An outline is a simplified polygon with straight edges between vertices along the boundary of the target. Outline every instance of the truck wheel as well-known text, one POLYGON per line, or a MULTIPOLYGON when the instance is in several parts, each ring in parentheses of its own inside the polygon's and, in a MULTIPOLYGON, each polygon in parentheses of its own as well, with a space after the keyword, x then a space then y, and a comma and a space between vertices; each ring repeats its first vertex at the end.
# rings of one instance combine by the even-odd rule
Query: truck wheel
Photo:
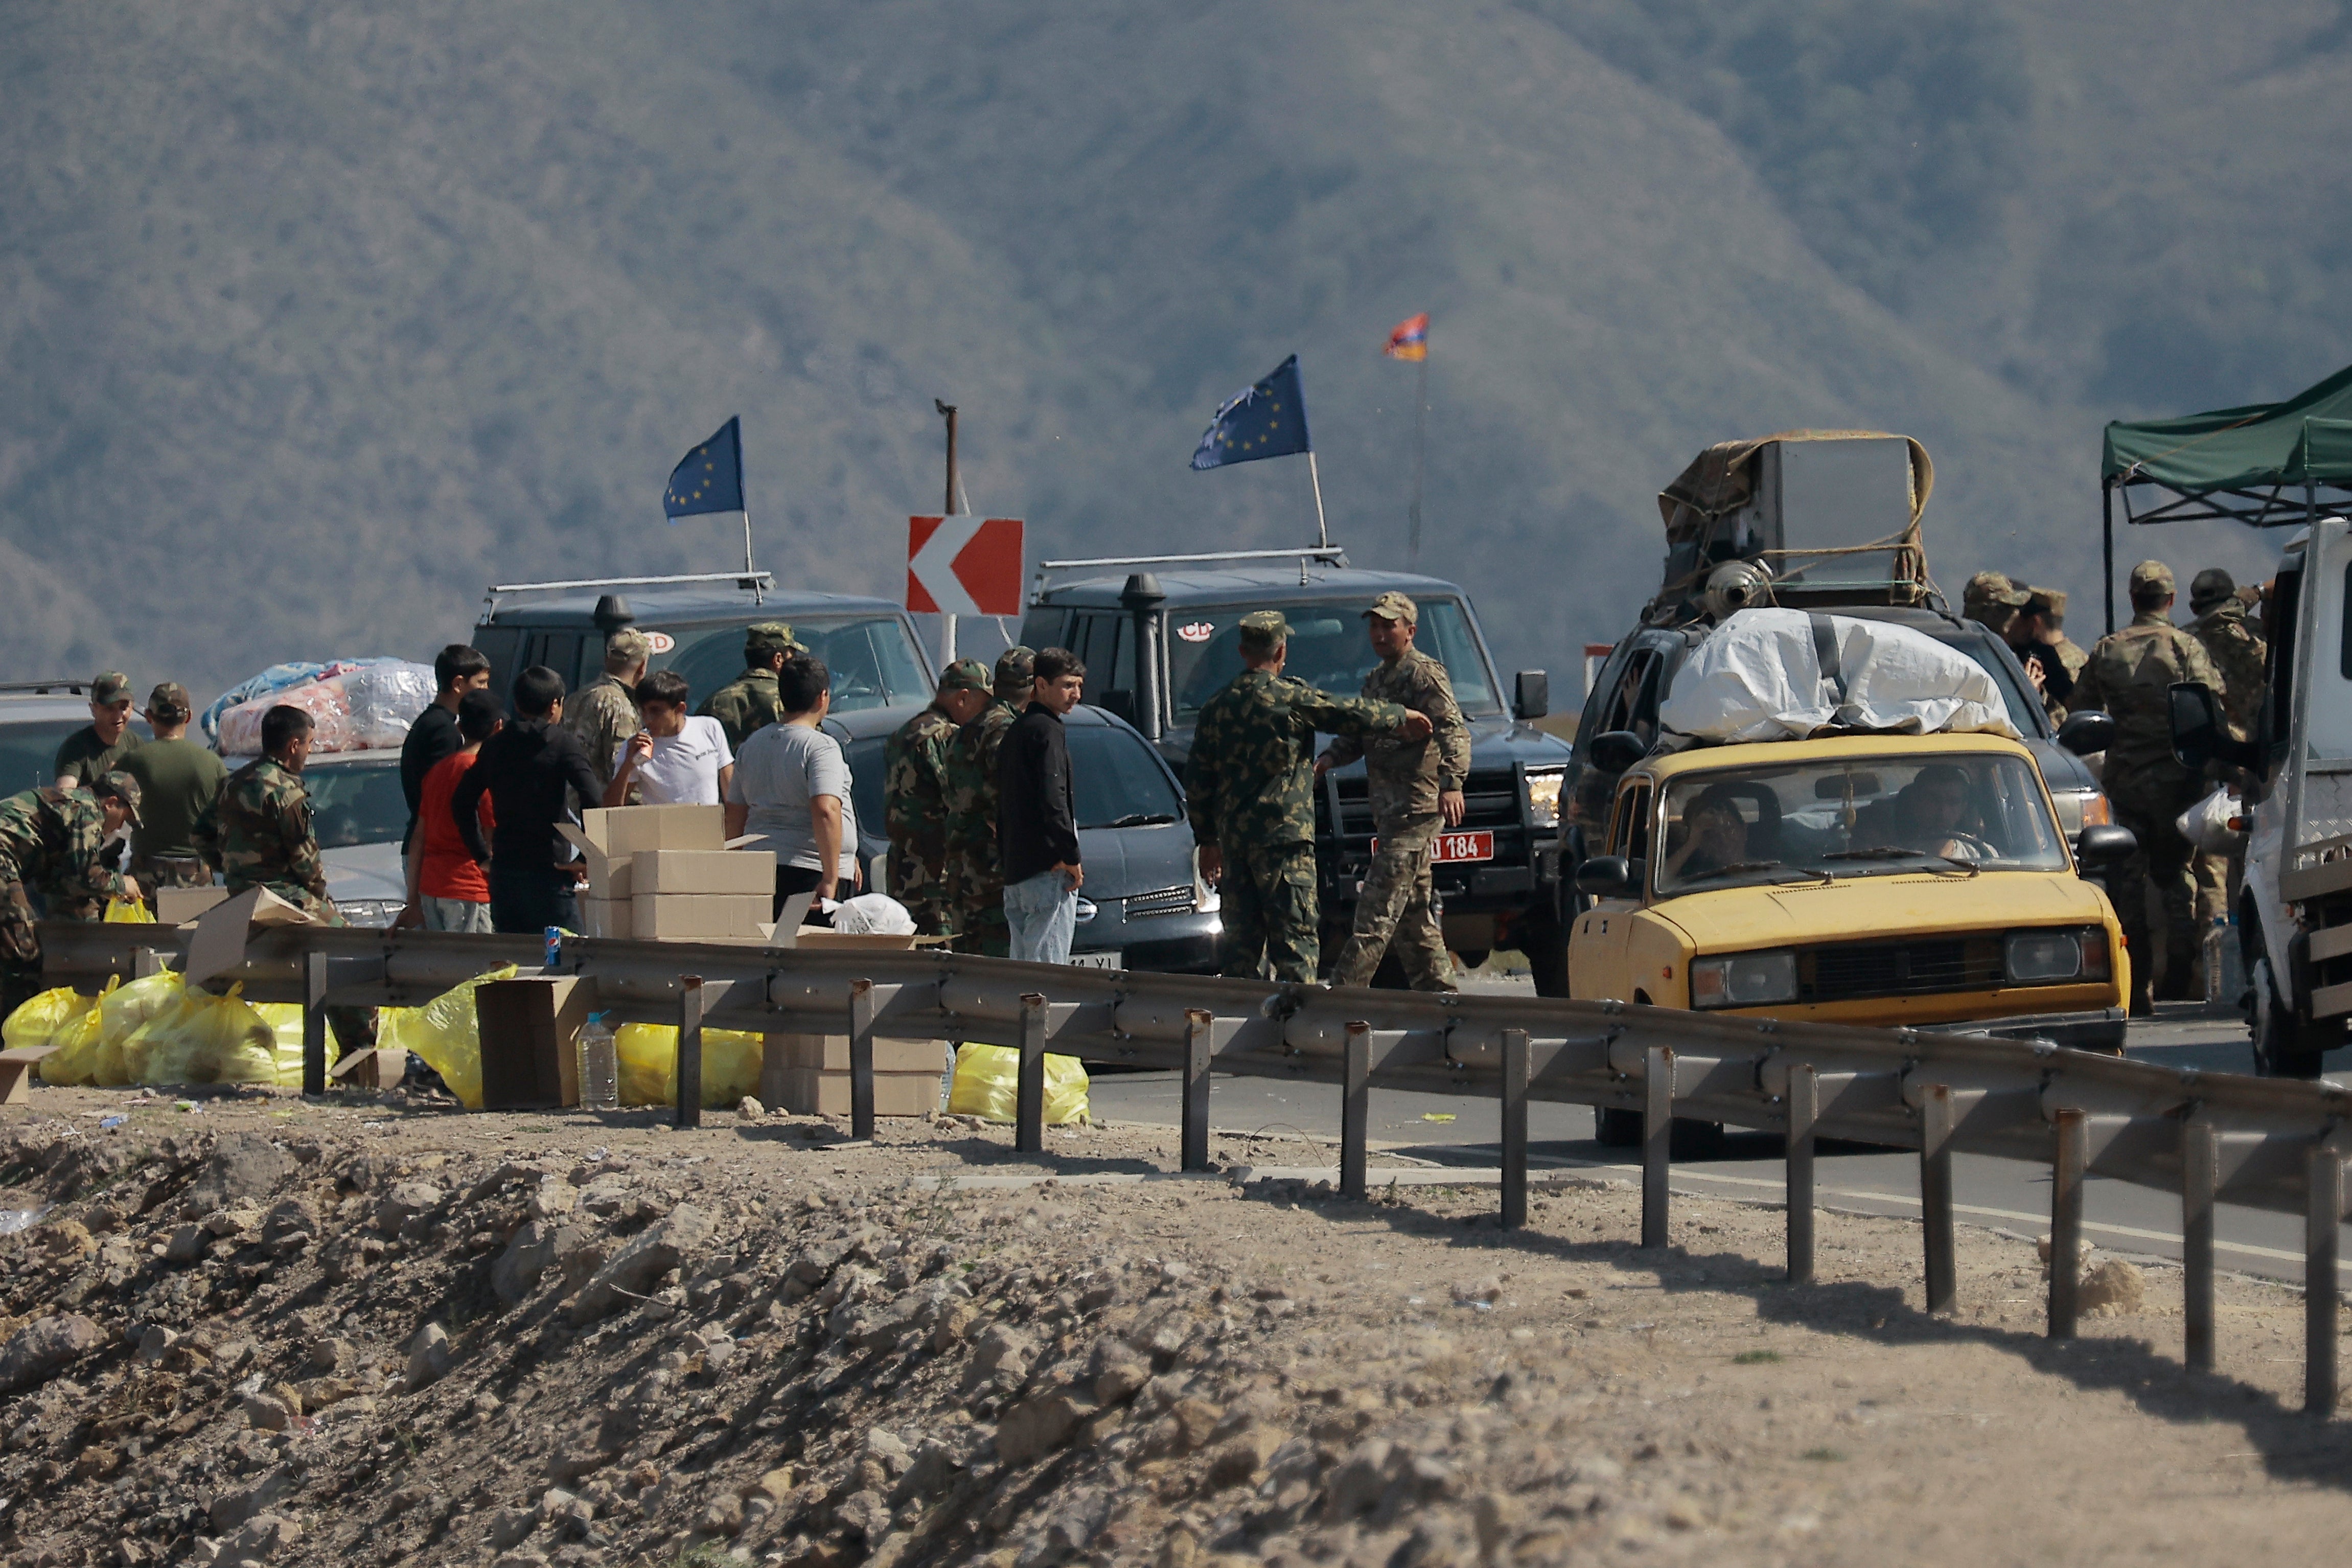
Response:
POLYGON ((1610 1108, 1596 1108, 1596 1141, 1606 1148, 1636 1148, 1642 1143, 1643 1118, 1639 1112, 1610 1108))
POLYGON ((2280 998, 2267 954, 2256 959, 2250 977, 2252 993, 2250 1023, 2257 1073, 2263 1076, 2312 1079, 2321 1076, 2322 1061, 2333 1031, 2322 1031, 2301 1020, 2280 998))
MULTIPOLYGON (((1722 1158, 1726 1152, 1726 1131, 1722 1123, 1696 1119, 1676 1117, 1671 1126, 1669 1157, 1678 1163, 1709 1161, 1722 1158)), ((1638 1148, 1643 1142, 1643 1118, 1639 1112, 1610 1108, 1596 1108, 1596 1142, 1608 1148, 1638 1148)))
POLYGON ((1528 923, 1519 931, 1520 944, 1529 962, 1534 988, 1539 996, 1566 997, 1570 994, 1566 934, 1559 927, 1548 921, 1528 923))

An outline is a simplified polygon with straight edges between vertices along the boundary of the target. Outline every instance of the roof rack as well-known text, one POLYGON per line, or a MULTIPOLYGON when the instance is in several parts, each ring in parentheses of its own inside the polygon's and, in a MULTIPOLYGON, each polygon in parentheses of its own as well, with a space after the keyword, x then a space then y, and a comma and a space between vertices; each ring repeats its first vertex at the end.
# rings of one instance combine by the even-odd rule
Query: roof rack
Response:
POLYGON ((528 593, 698 584, 730 583, 754 595, 755 603, 761 602, 773 586, 772 574, 764 571, 605 578, 490 585, 486 594, 485 603, 495 612, 500 595, 528 593))
POLYGON ((1203 553, 1121 556, 1039 562, 1033 588, 1042 591, 1047 573, 1108 567, 1150 567, 1254 561, 1298 561, 1303 584, 1308 562, 1318 562, 1343 568, 1349 565, 1344 549, 1334 544, 1283 550, 1250 550, 1203 553))
POLYGON ((50 680, 0 682, 0 693, 82 695, 92 682, 80 679, 60 679, 50 680))

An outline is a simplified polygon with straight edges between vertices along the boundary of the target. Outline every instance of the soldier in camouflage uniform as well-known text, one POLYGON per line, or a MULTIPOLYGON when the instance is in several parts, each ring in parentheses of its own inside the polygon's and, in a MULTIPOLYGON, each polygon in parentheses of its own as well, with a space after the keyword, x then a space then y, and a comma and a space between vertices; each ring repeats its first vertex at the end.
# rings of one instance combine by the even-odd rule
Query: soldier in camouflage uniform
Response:
POLYGON ((48 918, 98 921, 109 899, 141 897, 139 884, 114 872, 110 864, 122 833, 138 825, 139 784, 120 770, 103 774, 94 791, 50 786, 24 792, 0 802, 0 1017, 41 990, 41 956, 31 899, 42 898, 48 918))
POLYGON ((324 867, 313 832, 309 794, 299 776, 310 752, 313 725, 308 713, 281 704, 265 714, 261 737, 265 753, 232 774, 214 805, 198 820, 195 837, 208 858, 220 867, 231 898, 258 886, 327 923, 342 923, 328 894, 324 867))
POLYGON ((750 735, 783 718, 776 675, 786 657, 804 650, 787 624, 761 622, 747 628, 744 654, 747 668, 735 679, 713 693, 698 711, 702 716, 719 719, 732 751, 739 754, 750 735))
MULTIPOLYGON (((609 786, 614 775, 615 756, 643 725, 634 690, 646 675, 651 647, 646 635, 631 627, 621 627, 606 638, 603 675, 565 701, 562 725, 580 740, 600 784, 609 786)), ((627 804, 637 804, 638 788, 633 781, 627 804)), ((580 804, 590 808, 603 804, 600 798, 580 804)))
MULTIPOLYGON (((2229 572, 2216 567, 2200 572, 2190 585, 2190 609, 2196 617, 2188 629, 2206 651, 2221 682, 2215 691, 2233 739, 2251 740, 2257 731, 2266 684, 2266 644, 2246 622, 2247 606, 2229 572)), ((2242 880, 2243 851, 2231 855, 2198 855, 2192 868, 2197 888, 2197 917, 2201 928, 2228 916, 2242 880)))
POLYGON ((991 671, 978 659, 961 658, 950 665, 940 679, 934 701, 908 721, 887 741, 885 756, 886 827, 889 841, 887 892, 909 910, 921 934, 940 934, 950 930, 945 879, 947 851, 946 772, 950 743, 961 727, 978 716, 990 700, 991 671))
POLYGON ((993 671, 993 696, 980 715, 959 730, 950 745, 942 779, 947 814, 945 895, 957 951, 1003 957, 1010 955, 1010 929, 1003 907, 1003 870, 996 834, 999 754, 1005 732, 1024 710, 1034 689, 1034 651, 1017 645, 1000 656, 993 671))
POLYGON ((1318 731, 1340 736, 1397 736, 1409 745, 1428 740, 1433 730, 1430 719, 1387 702, 1339 699, 1282 675, 1290 628, 1278 611, 1245 614, 1239 623, 1239 647, 1247 668, 1205 703, 1198 720, 1186 774, 1187 809, 1205 878, 1218 882, 1222 891, 1221 973, 1256 978, 1270 956, 1278 980, 1310 983, 1317 978, 1319 942, 1311 746, 1318 731))
POLYGON ((2045 710, 2053 725, 2063 721, 2071 708, 2073 688, 2088 662, 2089 655, 2065 637, 2063 628, 2067 595, 2063 591, 2037 587, 2023 588, 2028 602, 2017 612, 2007 637, 2044 701, 2045 710))
POLYGON ((2029 595, 2016 587, 2004 574, 1987 570, 1972 575, 1964 588, 1962 615, 1967 618, 1979 622, 2005 638, 2012 620, 2027 603, 2029 595))
POLYGON ((1413 647, 1418 608, 1408 595, 1392 591, 1381 594, 1366 615, 1370 639, 1382 662, 1363 680, 1362 698, 1398 705, 1429 719, 1434 732, 1428 742, 1339 736, 1315 763, 1316 776, 1361 756, 1366 759, 1368 793, 1379 844, 1359 894, 1352 933, 1329 973, 1333 985, 1369 985, 1385 952, 1393 948, 1409 983, 1416 990, 1454 990, 1453 973, 1433 900, 1433 853, 1440 831, 1461 825, 1466 806, 1463 792, 1471 757, 1468 730, 1442 663, 1413 647))
POLYGON ((2105 755, 2103 784, 2117 823, 2134 832, 2139 847, 2111 882, 2130 955, 2133 1016, 2149 1016, 2154 999, 2182 999, 2192 995, 2200 952, 2190 863, 2192 853, 2175 819, 2202 794, 2202 781, 2172 756, 2168 687, 2186 680, 2218 688, 2219 680, 2200 643, 2169 621, 2175 581, 2164 563, 2146 560, 2132 569, 2128 585, 2135 613, 2132 624, 2098 643, 2073 695, 2075 710, 2103 710, 2116 721, 2116 735, 2105 755), (2151 931, 2143 879, 2152 882, 2165 927, 2160 956, 2151 931))

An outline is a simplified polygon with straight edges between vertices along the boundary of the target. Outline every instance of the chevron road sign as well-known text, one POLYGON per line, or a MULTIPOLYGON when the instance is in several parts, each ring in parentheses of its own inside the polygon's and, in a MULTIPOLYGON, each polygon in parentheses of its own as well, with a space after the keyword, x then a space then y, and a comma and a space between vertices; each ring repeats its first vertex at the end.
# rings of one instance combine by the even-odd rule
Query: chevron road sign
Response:
POLYGON ((1005 616, 1021 614, 1024 523, 1019 519, 986 519, 962 516, 910 516, 906 607, 911 612, 1005 616))

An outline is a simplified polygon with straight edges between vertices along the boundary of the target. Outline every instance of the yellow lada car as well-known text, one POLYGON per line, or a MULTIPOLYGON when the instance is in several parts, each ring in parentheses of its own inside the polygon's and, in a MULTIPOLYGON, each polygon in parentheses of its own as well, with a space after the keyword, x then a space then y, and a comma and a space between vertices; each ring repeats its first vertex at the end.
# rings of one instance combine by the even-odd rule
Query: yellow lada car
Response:
MULTIPOLYGON (((2121 1050, 2130 980, 2118 920, 2103 890, 2080 877, 2032 754, 2021 744, 1989 734, 1879 735, 1705 746, 1641 759, 1625 772, 1614 795, 1601 854, 1580 868, 1577 886, 1597 901, 1574 920, 1568 955, 1571 995, 1752 1016, 1888 1026, 1962 1027, 2086 1048, 2121 1050)), ((2126 828, 2086 827, 2078 852, 2095 862, 2130 854, 2134 842, 2126 828)))

